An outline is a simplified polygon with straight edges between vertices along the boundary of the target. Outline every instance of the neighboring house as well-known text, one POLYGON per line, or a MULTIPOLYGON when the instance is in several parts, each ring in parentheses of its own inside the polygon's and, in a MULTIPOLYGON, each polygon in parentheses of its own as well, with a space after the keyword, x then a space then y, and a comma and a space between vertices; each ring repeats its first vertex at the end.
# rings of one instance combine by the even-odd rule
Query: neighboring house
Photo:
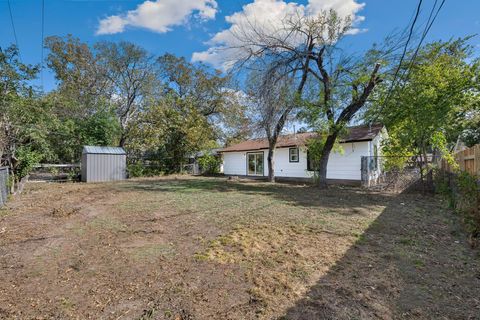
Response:
MULTIPOLYGON (((381 142, 388 135, 383 125, 378 125, 349 127, 346 135, 340 142, 343 152, 331 152, 327 169, 327 179, 344 183, 360 183, 362 179, 362 157, 368 157, 365 162, 369 168, 368 179, 375 179, 379 176, 381 169, 375 156, 381 156, 381 142)), ((288 178, 307 179, 313 176, 313 172, 306 145, 309 139, 313 138, 316 133, 308 132, 280 136, 277 143, 274 162, 275 176, 281 178, 288 178)), ((223 174, 228 175, 251 176, 268 176, 268 164, 267 160, 268 150, 268 139, 253 139, 230 146, 220 150, 223 156, 223 174)))

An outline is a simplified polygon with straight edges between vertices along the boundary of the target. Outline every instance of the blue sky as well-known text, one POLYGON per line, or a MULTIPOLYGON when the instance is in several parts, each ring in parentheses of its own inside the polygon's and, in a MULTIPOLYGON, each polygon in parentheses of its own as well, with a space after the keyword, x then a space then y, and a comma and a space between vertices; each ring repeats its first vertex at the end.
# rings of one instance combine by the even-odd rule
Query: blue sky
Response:
MULTIPOLYGON (((107 0, 45 0, 45 36, 71 34, 90 44, 100 40, 117 41, 124 40, 136 43, 154 54, 159 55, 168 52, 191 59, 194 52, 201 53, 218 44, 209 40, 223 30, 230 28, 231 24, 225 18, 243 10, 245 5, 250 4, 257 17, 270 14, 269 6, 289 5, 302 6, 306 8, 314 2, 318 5, 331 4, 345 11, 351 10, 359 18, 356 26, 359 30, 358 34, 349 36, 347 43, 351 50, 360 52, 368 48, 375 42, 379 42, 393 30, 405 28, 411 20, 418 0, 399 0, 395 1, 379 0, 299 0, 295 1, 279 0, 254 0, 263 3, 263 7, 252 7, 253 0, 248 1, 220 0, 159 0, 162 4, 154 8, 155 2, 151 2, 145 5, 144 1, 125 0, 121 1, 107 0), (104 28, 100 28, 103 20, 104 28), (159 21, 152 25, 151 21, 159 21)), ((480 33, 480 0, 447 0, 429 35, 429 40, 446 39, 480 33)), ((39 63, 41 58, 41 0, 10 0, 11 7, 19 45, 23 61, 30 63, 39 63)), ((9 13, 7 0, 0 0, 0 46, 5 47, 15 42, 9 13)), ((44 76, 45 90, 50 90, 55 87, 55 79, 46 69, 44 76)), ((424 0, 423 10, 420 23, 424 22, 434 0, 424 0)), ((471 40, 480 52, 480 35, 471 40)), ((210 62, 214 61, 207 56, 203 61, 210 62)))

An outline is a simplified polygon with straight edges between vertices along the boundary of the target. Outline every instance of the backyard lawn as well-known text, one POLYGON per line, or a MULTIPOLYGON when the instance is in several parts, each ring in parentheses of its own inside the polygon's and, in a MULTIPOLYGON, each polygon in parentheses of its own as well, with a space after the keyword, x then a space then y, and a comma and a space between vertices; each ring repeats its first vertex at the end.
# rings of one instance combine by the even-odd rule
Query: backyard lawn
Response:
POLYGON ((0 318, 41 319, 379 319, 480 319, 480 259, 478 249, 471 249, 458 219, 439 198, 410 194, 375 193, 355 188, 333 187, 325 191, 310 186, 286 184, 271 184, 255 181, 228 181, 224 178, 197 178, 180 176, 97 184, 68 183, 64 184, 33 183, 28 185, 24 194, 10 201, 7 208, 0 210, 0 318))

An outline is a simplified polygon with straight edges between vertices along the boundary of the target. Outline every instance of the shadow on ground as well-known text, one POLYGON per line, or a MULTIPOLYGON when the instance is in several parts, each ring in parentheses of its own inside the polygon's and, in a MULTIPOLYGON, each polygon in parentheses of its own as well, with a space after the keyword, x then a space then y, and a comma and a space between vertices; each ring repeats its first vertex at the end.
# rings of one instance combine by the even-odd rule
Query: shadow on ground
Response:
POLYGON ((308 294, 297 302, 281 319, 413 319, 480 319, 480 266, 478 253, 468 247, 458 220, 443 208, 438 199, 428 196, 401 194, 394 199, 361 237, 331 269, 309 290, 308 294))

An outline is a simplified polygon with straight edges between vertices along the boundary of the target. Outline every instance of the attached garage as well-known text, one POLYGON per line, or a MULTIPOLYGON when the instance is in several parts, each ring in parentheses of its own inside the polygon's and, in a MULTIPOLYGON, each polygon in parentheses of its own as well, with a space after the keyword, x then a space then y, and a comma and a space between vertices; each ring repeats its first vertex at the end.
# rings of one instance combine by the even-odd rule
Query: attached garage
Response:
POLYGON ((81 170, 81 178, 83 182, 102 182, 124 180, 126 179, 126 153, 123 148, 117 147, 88 146, 84 146, 82 153, 81 170))

